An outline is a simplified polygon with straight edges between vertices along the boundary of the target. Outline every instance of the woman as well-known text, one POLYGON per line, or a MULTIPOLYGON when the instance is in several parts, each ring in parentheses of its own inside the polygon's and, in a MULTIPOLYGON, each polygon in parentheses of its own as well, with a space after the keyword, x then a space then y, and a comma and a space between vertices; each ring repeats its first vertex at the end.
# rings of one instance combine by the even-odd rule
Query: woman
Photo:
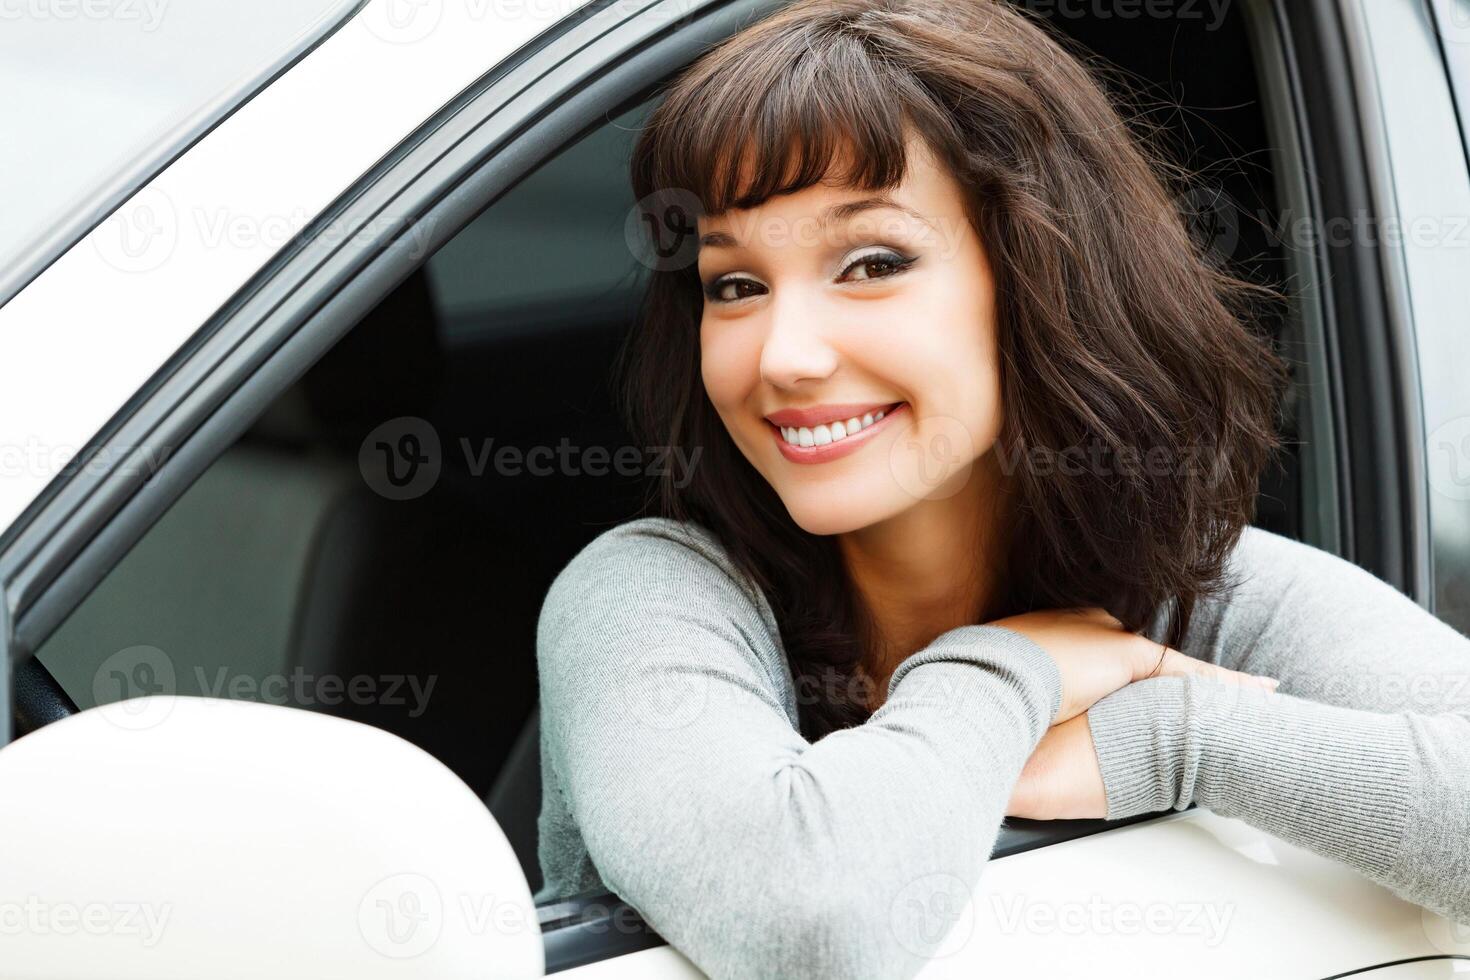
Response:
POLYGON ((889 919, 900 893, 925 879, 975 885, 1004 816, 1118 818, 1197 802, 1353 866, 1412 901, 1470 921, 1470 723, 1470 641, 1364 571, 1327 553, 1250 526, 1260 471, 1271 455, 1284 368, 1252 324, 1273 294, 1216 269, 1189 238, 1164 186, 1165 165, 1145 154, 1082 64, 1025 16, 994 0, 808 0, 754 25, 708 53, 671 85, 636 145, 632 180, 655 226, 668 227, 666 202, 697 201, 697 250, 659 265, 624 365, 631 420, 648 441, 702 454, 687 487, 663 482, 659 513, 605 532, 574 558, 549 591, 539 622, 544 787, 540 848, 547 897, 607 886, 640 911, 662 935, 712 976, 909 976, 943 932, 889 919))

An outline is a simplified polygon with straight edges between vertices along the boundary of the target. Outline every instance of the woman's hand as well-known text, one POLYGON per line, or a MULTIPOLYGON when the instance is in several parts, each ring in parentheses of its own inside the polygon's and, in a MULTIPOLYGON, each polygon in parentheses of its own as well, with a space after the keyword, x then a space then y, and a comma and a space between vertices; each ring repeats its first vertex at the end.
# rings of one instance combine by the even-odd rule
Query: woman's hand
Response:
POLYGON ((1087 715, 1083 713, 1050 728, 1042 738, 1025 765, 1008 804, 1006 815, 1039 820, 1105 818, 1107 813, 1106 791, 1089 726, 1087 715))
POLYGON ((1275 681, 1213 665, 1191 657, 1122 628, 1121 622, 1100 608, 1035 611, 992 621, 989 625, 1004 626, 1029 637, 1050 655, 1061 673, 1062 695, 1060 708, 1049 724, 1058 725, 1082 714, 1097 701, 1132 682, 1154 676, 1178 676, 1197 674, 1273 689, 1275 681))

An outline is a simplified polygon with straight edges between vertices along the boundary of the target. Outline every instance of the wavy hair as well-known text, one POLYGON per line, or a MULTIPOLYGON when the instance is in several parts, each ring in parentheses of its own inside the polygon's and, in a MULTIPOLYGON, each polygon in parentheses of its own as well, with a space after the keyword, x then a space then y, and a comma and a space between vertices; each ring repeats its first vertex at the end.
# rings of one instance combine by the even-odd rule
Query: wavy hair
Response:
MULTIPOLYGON (((1275 450, 1287 369, 1256 322, 1281 293, 1239 277, 1191 235, 1175 201, 1187 194, 1189 175, 1155 147, 1151 133, 1132 130, 1088 68, 1048 27, 998 0, 801 0, 714 46, 665 86, 636 143, 630 171, 636 200, 649 201, 672 189, 693 195, 705 215, 750 207, 829 178, 857 191, 890 190, 905 176, 905 135, 915 130, 966 191, 965 209, 993 266, 1004 419, 995 452, 1032 460, 1097 446, 1112 461, 1164 460, 1166 465, 1077 466, 1063 473, 1025 464, 1015 470, 1000 592, 982 621, 1036 609, 1100 605, 1137 633, 1167 605, 1166 643, 1179 646, 1198 598, 1220 592, 1227 557, 1253 515, 1261 472, 1275 450)), ((811 740, 865 720, 869 711, 850 683, 863 660, 869 624, 833 540, 796 527, 778 496, 735 446, 702 387, 699 336, 703 299, 696 267, 688 263, 652 272, 638 320, 618 358, 619 400, 632 431, 651 443, 704 453, 687 486, 663 477, 649 508, 711 530, 770 603, 799 694, 801 729, 811 740)))

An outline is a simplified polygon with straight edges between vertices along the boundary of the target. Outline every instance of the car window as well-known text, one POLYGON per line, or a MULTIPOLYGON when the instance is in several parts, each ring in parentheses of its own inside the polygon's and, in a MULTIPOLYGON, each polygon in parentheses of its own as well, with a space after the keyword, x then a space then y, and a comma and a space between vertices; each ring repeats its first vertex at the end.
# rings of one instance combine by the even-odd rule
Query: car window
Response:
POLYGON ((594 131, 574 148, 551 160, 443 246, 426 266, 445 345, 464 348, 503 337, 514 325, 558 319, 572 321, 608 302, 626 304, 641 283, 636 266, 629 266, 624 224, 630 204, 626 168, 597 164, 597 160, 624 160, 644 109, 635 110, 594 131))
POLYGON ((97 0, 90 2, 15 2, 0 6, 0 130, 0 213, 0 270, 31 262, 34 252, 61 228, 103 217, 95 210, 107 200, 126 195, 193 136, 242 100, 286 58, 339 23, 358 3, 354 0, 97 0))

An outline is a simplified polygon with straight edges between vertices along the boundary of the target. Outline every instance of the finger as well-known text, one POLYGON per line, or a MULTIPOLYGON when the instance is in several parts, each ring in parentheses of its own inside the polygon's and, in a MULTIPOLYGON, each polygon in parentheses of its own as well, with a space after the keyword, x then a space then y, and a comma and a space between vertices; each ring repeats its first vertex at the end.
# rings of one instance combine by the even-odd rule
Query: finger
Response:
POLYGON ((1121 629, 1122 624, 1118 619, 1100 607, 1084 607, 1074 611, 1086 620, 1107 627, 1121 629))
POLYGON ((1178 651, 1170 650, 1165 654, 1163 665, 1156 676, 1181 676, 1196 675, 1221 680, 1226 682, 1270 690, 1274 690, 1278 683, 1275 679, 1234 670, 1192 658, 1178 651))

